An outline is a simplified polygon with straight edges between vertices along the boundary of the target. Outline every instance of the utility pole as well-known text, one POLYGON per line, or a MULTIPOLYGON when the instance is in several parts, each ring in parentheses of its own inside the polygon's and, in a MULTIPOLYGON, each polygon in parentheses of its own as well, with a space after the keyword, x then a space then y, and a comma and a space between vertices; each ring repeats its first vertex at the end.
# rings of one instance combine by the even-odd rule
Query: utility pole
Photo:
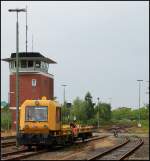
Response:
POLYGON ((100 116, 99 103, 99 97, 97 98, 98 102, 98 130, 100 126, 100 119, 99 121, 100 116))
POLYGON ((27 23, 27 5, 26 8, 26 53, 27 51, 27 32, 28 28, 27 23))
MULTIPOLYGON (((146 95, 150 96, 149 95, 149 89, 150 89, 149 85, 149 81, 145 81, 148 83, 147 92, 146 90, 146 95)), ((149 105, 149 96, 148 98, 148 104, 146 101, 146 105, 149 105)))
MULTIPOLYGON (((64 103, 63 105, 65 108, 66 103, 65 96, 65 87, 68 85, 63 84, 62 86, 64 87, 63 94, 64 103)), ((63 115, 63 112, 62 114, 62 121, 65 121, 64 117, 65 118, 63 115)), ((65 112, 64 115, 66 115, 65 112)))
POLYGON ((139 83, 139 118, 138 127, 141 127, 140 118, 140 98, 141 86, 141 82, 144 80, 137 80, 139 83))
POLYGON ((18 141, 19 131, 19 66, 18 68, 19 63, 19 59, 18 55, 19 51, 19 30, 18 17, 18 13, 21 12, 26 12, 26 10, 24 9, 20 9, 16 8, 18 9, 10 9, 7 11, 12 12, 16 12, 17 19, 16 24, 16 146, 18 149, 19 145, 18 141))
POLYGON ((33 51, 33 33, 32 35, 32 53, 33 51))
POLYGON ((148 91, 146 91, 146 94, 149 94, 149 81, 145 81, 148 83, 148 89, 147 87, 148 91))

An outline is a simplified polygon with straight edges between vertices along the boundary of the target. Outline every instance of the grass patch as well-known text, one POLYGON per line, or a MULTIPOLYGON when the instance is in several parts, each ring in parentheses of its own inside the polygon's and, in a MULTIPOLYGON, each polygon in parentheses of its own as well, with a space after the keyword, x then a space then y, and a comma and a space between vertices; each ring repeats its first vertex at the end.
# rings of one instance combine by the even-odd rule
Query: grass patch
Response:
POLYGON ((105 130, 109 129, 110 128, 115 125, 121 127, 125 128, 127 129, 129 133, 149 133, 149 120, 141 120, 141 125, 143 126, 139 127, 137 126, 137 122, 138 124, 137 120, 131 120, 123 119, 121 120, 113 120, 108 123, 108 122, 103 123, 101 122, 100 128, 104 129, 105 130))
POLYGON ((11 129, 11 125, 12 119, 11 112, 8 110, 4 110, 2 111, 1 112, 1 131, 10 130, 11 129))
POLYGON ((134 125, 133 127, 128 129, 129 134, 130 133, 134 133, 132 132, 137 133, 149 133, 149 120, 141 120, 141 127, 137 127, 137 123, 135 127, 134 125))

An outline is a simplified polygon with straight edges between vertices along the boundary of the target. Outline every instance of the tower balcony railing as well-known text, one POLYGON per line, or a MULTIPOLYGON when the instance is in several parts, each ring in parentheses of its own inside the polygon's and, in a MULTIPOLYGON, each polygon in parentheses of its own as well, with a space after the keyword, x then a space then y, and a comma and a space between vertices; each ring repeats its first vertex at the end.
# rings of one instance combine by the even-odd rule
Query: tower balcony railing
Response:
MULTIPOLYGON (((19 72, 41 72, 48 73, 48 69, 40 68, 33 67, 23 68, 19 67, 19 72)), ((14 73, 16 72, 16 68, 10 68, 10 70, 13 74, 14 73)))

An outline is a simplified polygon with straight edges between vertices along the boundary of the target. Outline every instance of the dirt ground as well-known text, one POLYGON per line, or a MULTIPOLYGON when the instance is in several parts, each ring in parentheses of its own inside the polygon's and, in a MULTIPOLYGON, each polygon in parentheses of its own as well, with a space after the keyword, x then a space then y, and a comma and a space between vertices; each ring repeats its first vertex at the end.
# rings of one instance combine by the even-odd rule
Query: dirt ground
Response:
POLYGON ((95 150, 96 149, 103 148, 107 148, 112 146, 115 145, 118 140, 114 138, 104 138, 106 139, 101 139, 97 141, 95 141, 88 143, 85 144, 72 146, 67 148, 56 151, 52 151, 42 154, 41 154, 37 156, 33 156, 23 160, 36 160, 40 159, 45 160, 65 160, 69 159, 70 161, 70 156, 72 161, 72 159, 74 160, 78 159, 78 160, 82 158, 83 159, 85 159, 89 153, 92 154, 95 150))
MULTIPOLYGON (((95 134, 98 135, 109 135, 110 137, 104 140, 99 141, 97 144, 94 144, 88 143, 85 145, 75 146, 69 147, 55 151, 51 151, 46 153, 34 156, 24 159, 27 160, 48 160, 63 160, 67 159, 67 156, 74 156, 74 153, 77 153, 76 158, 73 157, 72 159, 78 159, 79 154, 84 160, 88 154, 88 152, 96 152, 96 149, 103 148, 108 148, 116 144, 116 140, 114 138, 113 140, 113 135, 112 133, 108 133, 108 131, 102 130, 99 132, 95 134), (84 150, 87 149, 87 151, 86 153, 82 153, 82 150, 84 150)), ((127 158, 124 160, 149 160, 149 134, 147 133, 139 133, 135 132, 137 133, 119 133, 120 136, 129 136, 136 135, 140 137, 144 140, 144 144, 131 155, 127 158)), ((4 134, 0 136, 8 136, 8 133, 2 133, 4 134)), ((12 150, 11 150, 6 148, 5 151, 14 151, 12 150)), ((14 135, 13 131, 11 134, 14 135)), ((2 150, 1 152, 3 152, 2 150)))
MULTIPOLYGON (((87 158, 92 154, 94 154, 97 150, 102 149, 109 148, 116 144, 120 142, 120 140, 116 140, 110 132, 109 134, 109 138, 102 140, 95 144, 96 143, 87 143, 86 145, 74 146, 56 151, 52 151, 42 154, 35 156, 30 157, 23 160, 38 160, 40 159, 45 160, 70 160, 70 156, 71 158, 71 160, 78 160, 87 158), (84 151, 86 152, 83 152, 84 151)), ((144 144, 131 155, 129 155, 131 156, 125 159, 127 160, 149 160, 149 135, 147 134, 135 134, 143 138, 144 142, 144 144)), ((130 136, 131 135, 136 135, 134 134, 119 134, 123 136, 126 135, 130 136)), ((101 132, 100 135, 102 135, 101 132)))
MULTIPOLYGON (((111 134, 109 134, 109 137, 104 139, 97 140, 87 143, 81 145, 77 145, 73 146, 63 149, 56 151, 52 151, 42 154, 35 156, 29 157, 23 160, 36 160, 40 159, 45 160, 84 160, 96 154, 98 150, 102 151, 107 150, 105 149, 110 148, 117 144, 119 144, 123 141, 122 140, 121 138, 116 138, 111 134)), ((104 136, 104 134, 100 134, 98 135, 104 136)))

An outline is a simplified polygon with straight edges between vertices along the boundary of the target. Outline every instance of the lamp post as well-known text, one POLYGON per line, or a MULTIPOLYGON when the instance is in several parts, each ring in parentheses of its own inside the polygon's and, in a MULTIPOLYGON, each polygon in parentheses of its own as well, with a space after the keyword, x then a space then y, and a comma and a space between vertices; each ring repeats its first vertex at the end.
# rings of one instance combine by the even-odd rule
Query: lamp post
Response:
POLYGON ((146 94, 149 94, 149 87, 150 89, 149 85, 149 81, 145 81, 148 83, 148 89, 147 87, 148 91, 146 91, 146 94))
POLYGON ((141 82, 144 80, 137 80, 139 83, 139 118, 138 127, 141 127, 140 118, 140 98, 141 86, 141 82))
MULTIPOLYGON (((64 84, 62 85, 64 88, 63 94, 64 104, 64 108, 65 106, 66 101, 65 98, 65 87, 68 86, 64 84)), ((63 119, 66 117, 63 116, 63 112, 62 115, 62 121, 66 121, 64 120, 63 119)), ((65 112, 64 114, 65 115, 65 112)))
POLYGON ((99 97, 97 98, 98 102, 98 129, 100 126, 100 122, 99 118, 100 116, 99 111, 100 113, 99 108, 99 97))
POLYGON ((21 12, 26 12, 26 9, 20 9, 16 8, 18 9, 10 9, 7 11, 12 12, 16 12, 17 19, 16 24, 16 147, 20 146, 19 145, 18 142, 18 138, 17 140, 19 133, 19 67, 18 69, 19 60, 18 56, 19 50, 19 30, 18 17, 18 13, 21 12))
MULTIPOLYGON (((147 81, 148 85, 148 90, 146 94, 148 94, 148 96, 149 96, 149 92, 150 86, 149 85, 149 81, 147 81)), ((149 97, 148 98, 148 105, 149 103, 149 97)))
POLYGON ((112 98, 111 97, 107 99, 109 99, 109 103, 111 106, 111 102, 112 98))
POLYGON ((63 95, 64 99, 64 106, 66 102, 65 97, 65 87, 68 85, 63 84, 62 86, 64 87, 64 91, 63 95))

